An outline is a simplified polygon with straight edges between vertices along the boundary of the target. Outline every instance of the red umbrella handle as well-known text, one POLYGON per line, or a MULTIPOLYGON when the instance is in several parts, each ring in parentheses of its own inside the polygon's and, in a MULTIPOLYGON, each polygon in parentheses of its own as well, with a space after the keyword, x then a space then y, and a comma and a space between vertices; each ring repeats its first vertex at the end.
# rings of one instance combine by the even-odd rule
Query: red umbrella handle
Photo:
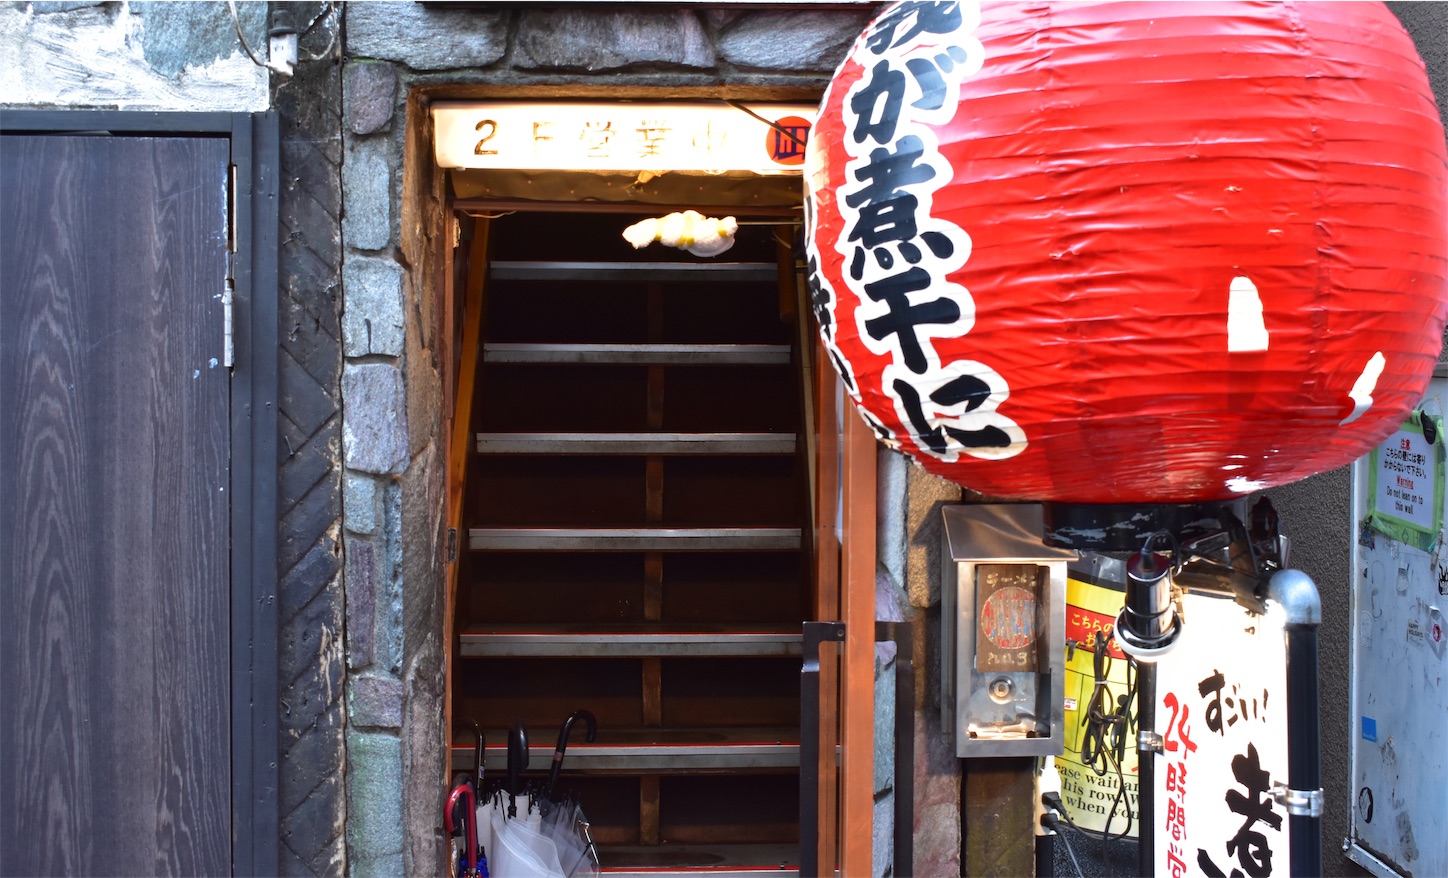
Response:
POLYGON ((470 876, 478 874, 477 858, 476 793, 469 784, 463 783, 452 789, 445 812, 445 827, 450 835, 457 834, 461 827, 455 827, 453 816, 461 798, 463 808, 460 819, 466 828, 466 840, 467 872, 463 875, 470 876))

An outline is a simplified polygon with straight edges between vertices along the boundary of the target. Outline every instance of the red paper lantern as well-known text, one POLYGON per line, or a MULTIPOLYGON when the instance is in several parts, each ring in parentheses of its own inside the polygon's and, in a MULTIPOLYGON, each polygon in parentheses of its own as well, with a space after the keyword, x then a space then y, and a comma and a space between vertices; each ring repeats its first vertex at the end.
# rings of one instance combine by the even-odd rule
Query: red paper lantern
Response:
POLYGON ((833 78, 812 133, 805 167, 810 268, 821 335, 855 403, 882 440, 936 473, 989 496, 1080 503, 1171 503, 1228 499, 1346 464, 1383 440, 1421 399, 1439 352, 1448 308, 1448 183, 1443 130, 1421 60, 1394 15, 1378 3, 950 3, 898 3, 873 21, 833 78))

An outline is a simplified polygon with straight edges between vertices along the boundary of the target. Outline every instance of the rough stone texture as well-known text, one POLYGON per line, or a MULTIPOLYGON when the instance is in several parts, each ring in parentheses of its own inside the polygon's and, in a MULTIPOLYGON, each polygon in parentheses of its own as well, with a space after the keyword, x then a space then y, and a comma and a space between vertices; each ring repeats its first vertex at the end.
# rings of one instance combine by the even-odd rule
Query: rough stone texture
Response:
POLYGON ((346 542, 346 571, 345 575, 347 630, 347 665, 354 670, 364 668, 372 664, 374 659, 374 639, 376 592, 376 553, 372 541, 350 536, 346 542))
POLYGON ((343 480, 343 497, 344 523, 347 530, 359 534, 371 534, 376 532, 379 522, 378 499, 378 484, 375 478, 354 473, 347 473, 343 480))
MULTIPOLYGON (((169 4, 163 3, 49 4, 42 14, 32 14, 25 3, 0 4, 0 53, 7 61, 0 65, 0 105, 31 108, 107 108, 166 111, 264 111, 268 105, 268 73, 242 54, 225 4, 169 4), (219 26, 223 21, 230 40, 221 36, 219 26)), ((265 4, 240 4, 238 11, 249 39, 264 38, 265 4)))
POLYGON ((522 69, 582 69, 592 72, 654 66, 713 68, 716 62, 714 51, 693 12, 590 12, 575 10, 531 10, 523 13, 518 26, 513 64, 522 69))
POLYGON ((386 876, 390 878, 411 873, 403 868, 402 796, 396 780, 401 774, 401 741, 393 735, 349 732, 347 736, 348 768, 346 835, 349 855, 348 874, 357 878, 364 876, 386 876))
POLYGON ((396 357, 404 352, 404 323, 402 301, 403 269, 394 259, 350 254, 344 259, 343 284, 346 304, 343 315, 343 354, 348 357, 361 357, 374 354, 396 357))
POLYGON ((407 469, 407 434, 406 401, 401 372, 389 363, 349 363, 343 368, 342 391, 344 407, 343 442, 344 463, 350 469, 377 474, 396 473, 407 469))
POLYGON ((740 18, 722 32, 716 44, 720 60, 742 67, 776 70, 832 72, 843 59, 872 16, 873 11, 852 15, 829 12, 800 11, 757 14, 740 18))
POLYGON ((893 789, 895 768, 894 759, 894 724, 896 716, 896 704, 895 658, 893 644, 876 644, 874 696, 875 702, 874 743, 873 752, 874 766, 874 792, 877 797, 893 789))
MULTIPOLYGON (((203 66, 232 56, 238 49, 236 27, 225 2, 188 8, 188 4, 134 0, 127 5, 131 12, 139 16, 144 31, 143 52, 146 60, 154 70, 167 77, 174 77, 190 65, 203 66)), ((265 61, 267 48, 267 6, 259 3, 239 3, 235 9, 248 44, 260 60, 265 61)))
POLYGON ((445 866, 441 859, 446 841, 439 832, 435 811, 438 778, 447 777, 446 731, 438 721, 445 708, 443 661, 442 539, 444 520, 446 462, 431 443, 418 454, 401 483, 401 527, 399 544, 410 547, 406 557, 400 559, 403 579, 408 585, 402 619, 406 694, 403 786, 406 791, 404 818, 409 843, 406 860, 409 874, 436 873, 445 866))
POLYGON ((506 51, 510 18, 508 12, 486 12, 475 9, 448 9, 428 8, 413 2, 377 2, 347 5, 347 51, 351 56, 395 61, 416 70, 439 70, 449 68, 487 67, 500 60, 506 51))
POLYGON ((962 489, 953 483, 932 475, 912 463, 907 470, 906 532, 908 536, 905 583, 910 605, 919 608, 937 606, 940 600, 941 557, 943 528, 942 507, 962 502, 962 489))
POLYGON ((877 454, 877 518, 876 525, 877 563, 882 566, 897 585, 903 587, 906 582, 906 547, 908 542, 906 506, 910 461, 905 456, 882 447, 877 454))
POLYGON ((383 563, 377 591, 374 663, 395 675, 400 675, 403 660, 404 638, 403 620, 404 590, 403 564, 404 560, 403 524, 401 514, 402 488, 394 482, 386 485, 382 494, 383 530, 381 542, 383 549, 383 563))
POLYGON ((962 761, 955 757, 953 745, 942 738, 940 720, 940 612, 938 607, 926 609, 911 608, 904 610, 912 629, 915 694, 914 743, 914 875, 958 875, 961 852, 960 790, 962 761))
POLYGON ((364 135, 387 129, 392 119, 397 89, 397 73, 391 64, 362 62, 348 64, 344 74, 345 116, 348 128, 353 134, 364 135))
POLYGON ((438 720, 445 708, 445 687, 441 641, 441 627, 429 632, 410 657, 405 679, 406 691, 404 726, 402 732, 404 768, 401 781, 404 799, 402 818, 408 841, 404 856, 408 874, 445 874, 447 841, 437 818, 438 779, 448 776, 446 731, 438 720))
MULTIPOLYGON (((276 98, 281 136, 279 286, 279 430, 279 564, 278 611, 280 723, 279 728, 278 804, 280 819, 279 872, 287 876, 340 875, 347 870, 344 828, 346 804, 341 766, 346 765, 343 633, 344 620, 339 528, 341 463, 339 282, 340 262, 340 77, 334 64, 304 62, 276 98)), ((309 22, 321 10, 321 3, 290 3, 298 22, 309 22)), ((326 41, 335 22, 322 21, 308 39, 326 41)), ((264 17, 266 4, 239 5, 264 17)))
POLYGON ((883 794, 877 794, 873 806, 872 845, 872 875, 887 878, 894 875, 893 866, 894 791, 883 794))
POLYGON ((391 204, 394 163, 388 153, 388 141, 380 137, 347 139, 342 181, 346 218, 343 228, 345 244, 360 250, 382 250, 392 241, 392 213, 391 204))
POLYGON ((40 15, 69 12, 90 7, 102 6, 107 0, 69 0, 69 2, 32 2, 27 5, 35 13, 40 15))
POLYGON ((349 681, 350 697, 349 702, 351 727, 356 728, 375 727, 396 729, 402 726, 403 686, 401 681, 393 678, 362 675, 353 675, 349 681))
POLYGON ((425 300, 431 301, 432 296, 420 296, 416 284, 408 287, 407 308, 411 317, 407 331, 407 353, 408 414, 410 426, 409 449, 414 456, 421 455, 438 437, 442 428, 438 413, 445 409, 441 379, 437 366, 437 352, 429 346, 432 326, 423 306, 425 300))

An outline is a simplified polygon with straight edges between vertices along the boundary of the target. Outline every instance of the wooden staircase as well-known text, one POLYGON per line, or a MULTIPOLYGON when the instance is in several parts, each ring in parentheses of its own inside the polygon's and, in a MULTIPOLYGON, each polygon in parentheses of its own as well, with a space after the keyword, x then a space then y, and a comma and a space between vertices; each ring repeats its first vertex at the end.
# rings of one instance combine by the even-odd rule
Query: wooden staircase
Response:
MULTIPOLYGON (((474 437, 462 509, 466 528, 457 589, 453 718, 483 726, 490 780, 506 768, 506 729, 520 718, 529 730, 531 776, 549 767, 560 724, 573 711, 586 708, 598 718, 598 739, 588 744, 577 730, 567 749, 560 788, 574 791, 590 819, 605 869, 612 873, 793 871, 798 865, 800 631, 811 607, 807 488, 794 326, 781 316, 778 248, 771 235, 737 246, 742 262, 704 262, 656 248, 637 260, 617 233, 632 220, 613 216, 525 214, 494 222, 478 370, 472 402, 474 437)), ((471 768, 474 740, 468 731, 454 741, 453 766, 471 768)))

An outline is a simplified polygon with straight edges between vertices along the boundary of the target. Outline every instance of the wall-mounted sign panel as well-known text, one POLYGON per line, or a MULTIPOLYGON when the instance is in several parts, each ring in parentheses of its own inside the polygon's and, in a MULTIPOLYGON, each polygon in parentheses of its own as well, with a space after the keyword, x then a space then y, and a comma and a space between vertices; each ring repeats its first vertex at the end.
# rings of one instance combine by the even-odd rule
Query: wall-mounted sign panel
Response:
POLYGON ((1349 834, 1343 846, 1348 858, 1380 877, 1448 875, 1448 842, 1442 829, 1448 822, 1448 622, 1448 528, 1444 524, 1442 484, 1445 440, 1441 414, 1448 406, 1448 364, 1440 363, 1416 415, 1374 451, 1354 464, 1353 507, 1355 535, 1352 557, 1351 646, 1349 657, 1352 708, 1347 732, 1350 744, 1350 789, 1329 792, 1349 813, 1349 834))
POLYGON ((440 102, 433 105, 436 160, 441 167, 492 170, 568 170, 610 172, 750 172, 760 174, 801 174, 807 137, 817 108, 807 104, 732 104, 719 102, 636 103, 632 102, 497 102, 440 102))
POLYGON ((1368 523, 1370 527, 1399 542, 1424 550, 1430 550, 1443 525, 1445 444, 1442 440, 1442 418, 1416 409, 1404 423, 1369 455, 1368 523))
POLYGON ((1288 814, 1273 798, 1273 785, 1287 781, 1287 703, 1283 617, 1275 613, 1254 616, 1230 600, 1187 593, 1181 602, 1185 624, 1178 645, 1157 664, 1156 729, 1163 739, 1163 752, 1154 755, 1155 874, 1160 876, 1289 875, 1288 814))

